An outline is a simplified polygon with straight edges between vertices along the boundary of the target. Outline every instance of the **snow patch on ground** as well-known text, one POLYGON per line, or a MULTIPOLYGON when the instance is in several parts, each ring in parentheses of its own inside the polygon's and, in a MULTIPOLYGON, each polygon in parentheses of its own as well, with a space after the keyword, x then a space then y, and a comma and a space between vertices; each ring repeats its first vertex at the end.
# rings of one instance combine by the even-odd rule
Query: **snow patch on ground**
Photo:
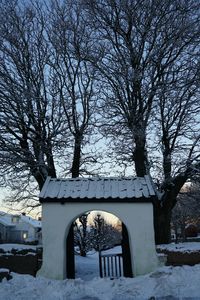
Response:
MULTIPOLYGON (((91 253, 85 258, 76 255, 76 266, 77 268, 76 277, 81 277, 74 280, 52 280, 41 277, 35 278, 29 275, 23 275, 12 273, 13 279, 9 280, 3 279, 0 285, 0 300, 59 300, 148 300, 162 300, 160 299, 171 300, 183 299, 192 300, 200 300, 200 264, 193 266, 171 267, 173 266, 159 268, 154 272, 143 276, 139 276, 135 278, 122 278, 112 280, 108 278, 100 279, 98 272, 98 253, 91 253)), ((180 248, 176 251, 185 251, 186 249, 192 251, 200 249, 200 245, 195 243, 183 243, 185 244, 162 245, 162 247, 173 249, 180 248)), ((120 252, 120 248, 116 248, 106 251, 109 253, 120 252)))
POLYGON ((4 268, 0 268, 0 273, 9 273, 9 269, 4 268))
POLYGON ((163 267, 158 269, 157 271, 144 276, 139 276, 132 279, 123 278, 111 280, 95 278, 90 281, 85 281, 80 279, 72 280, 65 280, 61 281, 51 280, 40 277, 35 278, 31 276, 12 273, 13 279, 8 282, 5 278, 0 285, 0 299, 9 300, 37 300, 119 300, 128 300, 139 299, 137 300, 149 299, 154 296, 156 300, 167 296, 167 299, 200 299, 200 264, 192 267, 188 266, 178 267, 163 267))
MULTIPOLYGON (((97 252, 92 251, 88 253, 86 257, 82 257, 78 255, 75 256, 75 260, 76 272, 75 276, 76 278, 80 278, 86 280, 91 280, 96 277, 99 277, 99 256, 98 252, 97 252)), ((122 253, 122 249, 121 246, 118 246, 111 249, 104 251, 100 252, 103 254, 115 254, 122 253)))

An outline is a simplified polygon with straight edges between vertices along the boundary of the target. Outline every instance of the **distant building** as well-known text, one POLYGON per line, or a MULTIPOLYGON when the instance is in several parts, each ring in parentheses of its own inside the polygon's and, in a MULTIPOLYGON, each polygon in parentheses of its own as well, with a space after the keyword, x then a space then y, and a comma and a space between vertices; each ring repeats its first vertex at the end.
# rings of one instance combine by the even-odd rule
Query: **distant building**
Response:
POLYGON ((0 243, 32 243, 41 244, 42 240, 42 226, 41 221, 36 220, 24 214, 9 214, 4 212, 0 212, 0 243))

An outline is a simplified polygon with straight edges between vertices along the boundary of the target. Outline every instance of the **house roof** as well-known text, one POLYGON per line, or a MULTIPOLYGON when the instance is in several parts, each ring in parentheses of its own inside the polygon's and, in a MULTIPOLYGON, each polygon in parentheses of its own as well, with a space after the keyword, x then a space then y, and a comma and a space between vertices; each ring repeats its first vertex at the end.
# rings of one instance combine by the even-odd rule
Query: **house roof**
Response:
POLYGON ((31 225, 36 228, 39 227, 40 229, 41 225, 41 222, 32 218, 31 217, 17 214, 9 214, 4 212, 0 212, 0 223, 6 226, 15 226, 19 223, 13 223, 12 221, 12 217, 14 216, 18 216, 20 220, 20 223, 26 223, 27 224, 31 225))
POLYGON ((99 177, 87 178, 79 178, 59 179, 48 177, 39 196, 41 202, 98 202, 121 202, 123 199, 123 202, 151 202, 156 196, 151 180, 149 176, 140 177, 116 178, 103 178, 99 177))
POLYGON ((38 228, 42 227, 42 225, 41 221, 39 221, 30 217, 31 216, 21 215, 21 220, 31 225, 36 228, 38 227, 38 228))
POLYGON ((6 226, 9 226, 12 227, 16 225, 12 223, 12 215, 8 214, 4 212, 0 211, 0 223, 6 226))

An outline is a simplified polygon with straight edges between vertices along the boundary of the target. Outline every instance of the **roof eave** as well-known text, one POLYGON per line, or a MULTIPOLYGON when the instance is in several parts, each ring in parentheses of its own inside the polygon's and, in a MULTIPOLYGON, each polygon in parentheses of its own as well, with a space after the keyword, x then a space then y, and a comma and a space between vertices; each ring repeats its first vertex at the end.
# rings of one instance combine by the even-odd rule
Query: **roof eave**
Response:
POLYGON ((65 198, 49 198, 51 197, 41 198, 40 196, 39 200, 41 204, 44 203, 62 203, 60 204, 69 203, 148 203, 157 200, 157 197, 154 195, 149 197, 131 198, 111 198, 113 197, 105 198, 71 198, 73 197, 65 198))

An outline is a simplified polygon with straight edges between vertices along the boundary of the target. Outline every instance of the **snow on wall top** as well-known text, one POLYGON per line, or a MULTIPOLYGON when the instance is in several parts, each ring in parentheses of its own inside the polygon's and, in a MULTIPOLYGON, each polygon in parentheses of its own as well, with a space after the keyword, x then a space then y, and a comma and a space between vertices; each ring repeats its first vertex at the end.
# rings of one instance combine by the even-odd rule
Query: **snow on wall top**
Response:
POLYGON ((145 177, 125 178, 100 178, 96 177, 90 178, 81 178, 59 179, 48 177, 39 196, 41 202, 54 201, 64 200, 65 201, 72 199, 74 201, 83 199, 87 200, 92 199, 107 199, 111 200, 118 199, 129 199, 132 201, 142 199, 148 202, 151 197, 155 197, 155 193, 149 176, 143 176, 145 177))

